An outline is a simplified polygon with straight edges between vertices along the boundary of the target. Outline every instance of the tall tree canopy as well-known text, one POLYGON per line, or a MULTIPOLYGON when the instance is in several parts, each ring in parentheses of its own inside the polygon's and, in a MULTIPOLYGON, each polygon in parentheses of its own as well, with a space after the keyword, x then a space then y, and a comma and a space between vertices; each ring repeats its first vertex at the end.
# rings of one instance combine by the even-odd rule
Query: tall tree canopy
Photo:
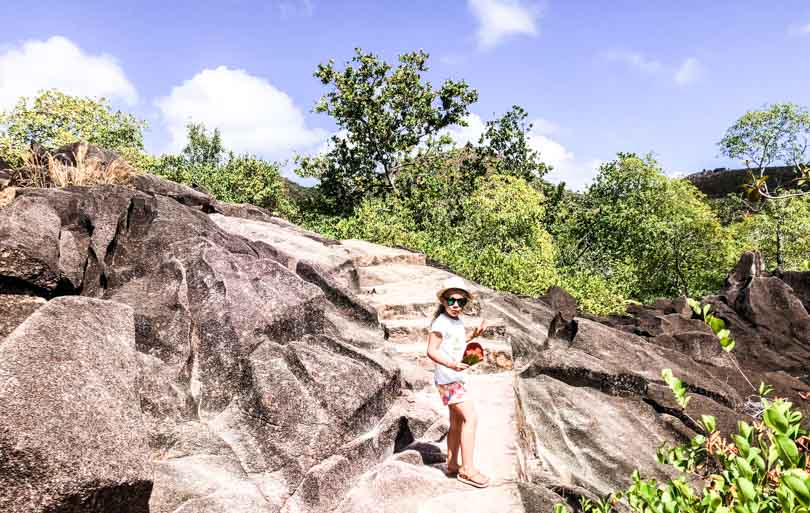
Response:
POLYGON ((428 54, 422 50, 399 55, 399 65, 395 68, 375 55, 356 49, 356 53, 342 71, 335 68, 334 61, 319 65, 315 74, 322 84, 331 88, 315 106, 315 111, 330 114, 341 130, 329 140, 331 148, 322 156, 298 158, 299 174, 320 179, 320 188, 334 212, 349 212, 365 197, 383 196, 397 190, 397 175, 404 161, 415 153, 420 145, 429 144, 440 137, 439 132, 452 125, 464 125, 469 106, 477 100, 479 94, 464 81, 445 80, 438 90, 422 77, 428 70, 428 54))

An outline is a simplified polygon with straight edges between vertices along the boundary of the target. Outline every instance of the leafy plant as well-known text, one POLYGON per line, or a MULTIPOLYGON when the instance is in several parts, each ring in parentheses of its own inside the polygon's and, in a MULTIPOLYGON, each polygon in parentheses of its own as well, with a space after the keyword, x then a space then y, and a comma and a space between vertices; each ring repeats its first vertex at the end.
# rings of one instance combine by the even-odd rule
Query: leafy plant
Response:
POLYGON ((430 56, 422 50, 399 55, 399 65, 395 68, 375 55, 358 49, 343 70, 337 70, 333 61, 319 65, 314 76, 331 89, 317 103, 314 110, 331 115, 341 131, 330 139, 330 150, 320 156, 299 158, 299 175, 319 178, 319 187, 328 203, 322 206, 330 213, 349 213, 366 198, 381 197, 398 190, 397 176, 423 142, 428 150, 439 147, 433 144, 442 138, 438 132, 452 125, 464 125, 469 105, 477 101, 478 93, 463 81, 445 80, 438 90, 422 78, 428 71, 427 61, 430 56))
MULTIPOLYGON (((810 513, 810 432, 802 426, 803 415, 790 402, 782 398, 766 399, 774 390, 763 382, 758 390, 763 407, 762 421, 754 420, 752 424, 739 420, 736 432, 725 436, 717 430, 716 419, 709 415, 703 415, 698 425, 702 431, 687 442, 672 447, 665 443, 658 450, 656 456, 658 463, 673 466, 681 475, 660 484, 654 479, 643 479, 638 471, 632 472, 632 484, 626 489, 614 493, 605 499, 596 501, 580 498, 580 511, 587 513, 610 513, 620 502, 632 511, 643 513, 810 513), (695 488, 695 482, 703 482, 705 486, 695 488)), ((690 299, 689 304, 695 313, 703 318, 721 338, 729 339, 724 322, 710 314, 711 307, 690 299)), ((670 387, 680 407, 685 409, 689 401, 685 385, 668 369, 664 369, 661 376, 670 387)), ((554 506, 554 513, 569 513, 568 509, 563 503, 554 506)), ((734 343, 730 341, 723 348, 730 351, 734 343)))
POLYGON ((218 129, 210 133, 202 124, 188 124, 188 142, 180 155, 165 155, 156 160, 149 168, 151 172, 177 182, 201 187, 221 201, 252 204, 289 215, 293 207, 287 199, 285 187, 278 164, 262 160, 252 155, 237 155, 224 149, 218 129))
POLYGON ((557 237, 563 267, 570 268, 584 266, 607 275, 622 273, 622 279, 629 279, 629 298, 644 302, 660 297, 669 297, 714 291, 721 284, 725 274, 735 258, 728 235, 705 202, 705 197, 687 181, 667 178, 654 158, 620 153, 617 159, 602 165, 594 182, 578 200, 568 200, 553 232, 557 237))
POLYGON ((138 168, 143 152, 143 131, 146 127, 146 123, 130 114, 119 111, 113 111, 105 99, 95 99, 68 95, 55 90, 45 90, 33 98, 21 97, 14 108, 0 114, 0 159, 7 161, 12 167, 22 166, 28 157, 31 144, 37 144, 49 150, 81 140, 105 149, 116 151, 138 168))

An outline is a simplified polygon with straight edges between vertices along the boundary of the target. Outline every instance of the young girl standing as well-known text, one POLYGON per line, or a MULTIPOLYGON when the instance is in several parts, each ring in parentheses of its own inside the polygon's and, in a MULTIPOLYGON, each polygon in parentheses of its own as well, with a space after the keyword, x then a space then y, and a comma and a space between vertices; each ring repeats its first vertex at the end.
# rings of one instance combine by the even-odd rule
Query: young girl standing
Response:
POLYGON ((489 485, 489 478, 480 472, 474 465, 474 451, 477 422, 477 415, 473 402, 467 395, 462 371, 469 366, 461 361, 468 342, 482 334, 486 328, 485 320, 467 337, 461 316, 464 306, 473 299, 464 281, 457 276, 445 281, 442 287, 437 293, 439 304, 432 323, 428 343, 427 356, 436 363, 434 380, 443 402, 449 408, 450 428, 447 438, 447 467, 449 475, 456 475, 459 481, 476 487, 483 488, 489 485))

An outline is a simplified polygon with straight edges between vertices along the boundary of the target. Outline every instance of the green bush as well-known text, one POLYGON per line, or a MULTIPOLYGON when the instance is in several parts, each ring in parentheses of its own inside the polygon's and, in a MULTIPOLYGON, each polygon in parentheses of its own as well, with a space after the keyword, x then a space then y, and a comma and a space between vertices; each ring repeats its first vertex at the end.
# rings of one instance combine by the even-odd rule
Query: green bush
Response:
POLYGON ((570 204, 559 222, 562 226, 556 229, 566 267, 600 269, 604 278, 624 274, 628 263, 634 268, 631 274, 629 295, 631 299, 646 302, 656 298, 713 292, 718 288, 736 256, 729 237, 699 191, 687 181, 667 178, 651 155, 643 158, 633 154, 619 154, 617 159, 602 166, 599 175, 583 196, 570 204))
POLYGON ((364 201, 352 216, 339 220, 331 230, 316 222, 310 222, 308 227, 318 229, 324 234, 341 239, 358 238, 382 244, 402 246, 421 252, 467 278, 496 289, 536 296, 543 294, 549 286, 559 282, 555 267, 556 255, 553 241, 538 222, 543 216, 542 195, 521 179, 496 175, 481 181, 473 194, 460 205, 462 221, 455 225, 441 215, 442 203, 437 201, 433 222, 419 228, 409 204, 393 199, 372 199, 364 201))
POLYGON ((151 162, 148 171, 179 183, 202 187, 220 201, 251 204, 277 211, 283 215, 290 216, 294 214, 292 205, 287 196, 279 165, 275 163, 265 161, 251 155, 237 155, 224 149, 217 128, 210 135, 201 124, 189 124, 188 129, 188 143, 180 155, 165 155, 151 162))
POLYGON ((53 90, 47 90, 32 98, 21 97, 13 109, 0 114, 0 157, 14 167, 20 167, 26 160, 32 143, 37 143, 49 150, 81 140, 100 147, 118 152, 137 168, 144 157, 143 133, 146 123, 127 113, 113 111, 105 99, 95 99, 72 96, 53 90))
POLYGON ((749 213, 728 227, 738 253, 754 250, 760 252, 768 265, 775 267, 777 259, 777 227, 782 230, 784 270, 810 271, 810 209, 810 197, 798 197, 787 200, 769 201, 764 204, 761 213, 749 213))

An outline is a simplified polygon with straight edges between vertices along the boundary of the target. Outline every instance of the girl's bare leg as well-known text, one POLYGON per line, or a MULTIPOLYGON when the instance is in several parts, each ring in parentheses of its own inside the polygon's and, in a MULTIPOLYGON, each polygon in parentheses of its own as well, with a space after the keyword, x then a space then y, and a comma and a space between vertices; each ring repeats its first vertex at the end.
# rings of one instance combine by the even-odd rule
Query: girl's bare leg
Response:
POLYGON ((460 458, 461 454, 459 453, 462 424, 462 419, 456 414, 452 406, 449 407, 450 421, 450 428, 447 437, 447 464, 448 470, 457 470, 461 465, 460 458))
POLYGON ((477 414, 472 400, 450 405, 450 409, 456 413, 456 417, 461 419, 460 439, 461 459, 463 463, 462 469, 467 473, 472 473, 475 471, 474 460, 474 455, 475 437, 477 425, 477 414))

